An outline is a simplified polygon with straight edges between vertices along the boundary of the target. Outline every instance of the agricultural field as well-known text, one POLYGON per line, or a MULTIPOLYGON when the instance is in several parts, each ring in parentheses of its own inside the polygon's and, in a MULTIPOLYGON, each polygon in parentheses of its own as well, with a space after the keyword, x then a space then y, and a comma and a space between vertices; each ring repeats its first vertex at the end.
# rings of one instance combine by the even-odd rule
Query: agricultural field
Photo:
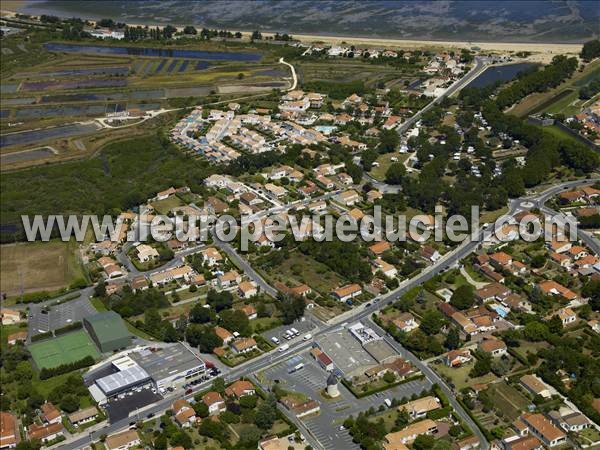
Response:
POLYGON ((330 81, 344 83, 363 81, 368 88, 384 87, 389 88, 399 88, 412 83, 424 77, 420 71, 421 65, 407 65, 403 67, 396 67, 378 64, 374 64, 356 59, 337 59, 333 60, 321 59, 300 61, 297 65, 297 71, 302 82, 323 81, 330 81))
POLYGON ((67 287, 76 280, 84 279, 83 269, 79 259, 77 243, 56 240, 48 242, 37 242, 1 245, 0 258, 2 276, 0 280, 0 290, 10 297, 14 297, 24 293, 43 291, 51 292, 67 287))
POLYGON ((36 367, 40 370, 44 368, 52 368, 68 364, 79 361, 88 356, 90 356, 96 360, 101 356, 94 344, 85 331, 80 330, 75 332, 70 333, 47 340, 31 344, 27 347, 31 354, 36 367))
POLYGON ((507 417, 511 421, 515 420, 522 412, 527 410, 527 408, 530 403, 529 399, 524 396, 515 388, 502 381, 503 382, 492 384, 490 386, 491 394, 495 402, 495 407, 501 410, 503 414, 503 417, 507 417))
MULTIPOLYGON (((137 125, 131 121, 120 121, 116 126, 127 126, 124 133, 114 128, 109 129, 95 120, 116 113, 142 117, 148 111, 177 109, 214 101, 227 101, 249 93, 268 93, 275 89, 289 87, 290 69, 279 64, 276 53, 282 51, 248 43, 233 45, 222 43, 187 42, 179 47, 188 53, 181 53, 171 47, 162 50, 159 44, 128 53, 111 52, 112 44, 102 43, 99 53, 96 40, 84 53, 79 51, 80 47, 57 41, 55 35, 40 31, 28 33, 29 41, 23 44, 24 36, 20 35, 3 39, 2 92, 2 107, 0 111, 1 150, 3 171, 77 158, 86 157, 98 150, 98 145, 88 145, 91 138, 97 138, 105 143, 107 135, 117 140, 126 135, 137 135, 148 131, 143 122, 137 125), (33 134, 26 131, 35 130, 33 134)), ((158 118, 149 122, 156 128, 158 118)))
POLYGON ((600 77, 600 61, 596 61, 587 65, 583 71, 577 71, 571 78, 555 88, 542 93, 535 93, 528 96, 509 110, 509 113, 520 117, 524 117, 531 114, 547 113, 556 114, 563 114, 567 116, 576 114, 589 104, 593 103, 594 99, 588 100, 579 100, 579 89, 589 83, 594 79, 600 77))

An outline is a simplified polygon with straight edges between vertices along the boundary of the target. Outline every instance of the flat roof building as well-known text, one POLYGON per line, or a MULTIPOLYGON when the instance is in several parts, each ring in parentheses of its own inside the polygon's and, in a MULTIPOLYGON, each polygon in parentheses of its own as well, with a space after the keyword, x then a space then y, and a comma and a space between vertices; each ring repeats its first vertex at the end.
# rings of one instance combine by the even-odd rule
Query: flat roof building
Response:
POLYGON ((132 337, 125 325, 123 320, 120 315, 113 311, 105 311, 83 319, 84 326, 95 343, 101 352, 112 352, 130 346, 132 337))
POLYGON ((145 349, 138 352, 134 352, 129 355, 135 362, 147 372, 152 379, 159 390, 180 387, 190 382, 205 372, 206 368, 204 361, 194 354, 191 349, 181 342, 173 345, 158 348, 154 350, 149 349, 145 349))

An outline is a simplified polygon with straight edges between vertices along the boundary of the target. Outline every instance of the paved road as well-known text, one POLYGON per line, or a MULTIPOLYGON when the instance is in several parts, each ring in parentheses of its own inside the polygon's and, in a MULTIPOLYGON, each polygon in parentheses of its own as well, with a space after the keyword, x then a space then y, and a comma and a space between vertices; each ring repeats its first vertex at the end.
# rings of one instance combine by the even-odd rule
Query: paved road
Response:
MULTIPOLYGON (((404 133, 417 122, 418 122, 423 115, 444 99, 459 91, 470 83, 474 79, 482 73, 488 65, 485 58, 476 57, 474 67, 466 74, 449 87, 443 94, 433 100, 423 108, 396 128, 397 133, 401 135, 404 133)), ((378 190, 385 194, 391 194, 401 192, 401 186, 397 185, 391 185, 377 180, 365 172, 363 175, 363 180, 372 185, 378 190)))
POLYGON ((433 383, 437 383, 448 399, 450 403, 459 416, 465 421, 482 444, 480 448, 487 449, 488 447, 487 441, 484 435, 457 400, 454 393, 435 371, 410 352, 406 351, 393 339, 387 338, 387 333, 371 320, 370 326, 381 335, 384 335, 384 340, 394 348, 398 352, 420 369, 423 374, 433 383))
POLYGON ((485 58, 475 57, 475 64, 471 70, 466 74, 450 86, 443 94, 436 98, 406 121, 396 128, 397 132, 401 134, 408 130, 413 125, 420 120, 423 115, 447 97, 448 97, 457 92, 463 88, 480 74, 487 66, 487 62, 485 58))
POLYGON ((225 252, 228 256, 238 267, 242 268, 246 275, 250 277, 260 288, 260 291, 269 295, 275 298, 277 297, 278 291, 267 283, 262 277, 245 259, 241 257, 229 243, 219 240, 215 232, 212 233, 214 245, 218 247, 225 252))
MULTIPOLYGON (((536 198, 533 199, 532 203, 544 213, 550 216, 565 220, 568 218, 561 212, 558 212, 544 205, 546 202, 559 193, 567 189, 571 189, 586 184, 592 184, 598 180, 591 180, 580 180, 562 184, 552 187, 536 198)), ((577 228, 577 237, 582 240, 585 244, 597 254, 600 255, 600 240, 590 233, 582 229, 577 228)))
MULTIPOLYGON (((414 277, 409 280, 405 280, 397 289, 372 301, 370 306, 362 306, 337 317, 335 322, 322 326, 312 334, 316 337, 327 334, 338 328, 341 321, 353 321, 369 319, 371 315, 384 306, 397 300, 411 289, 422 284, 436 275, 457 263, 477 248, 482 241, 491 235, 491 231, 480 229, 476 234, 476 239, 466 241, 414 277)), ((249 376, 267 368, 278 364, 296 355, 309 349, 311 345, 311 341, 301 341, 292 345, 286 352, 272 351, 234 368, 223 376, 227 382, 233 381, 243 376, 249 376)), ((518 212, 536 207, 544 203, 551 197, 562 190, 592 183, 596 180, 579 180, 556 185, 541 193, 511 201, 509 210, 504 217, 514 216, 518 212)), ((389 341, 400 354, 404 355, 416 364, 431 380, 435 380, 451 400, 457 412, 464 421, 470 425, 481 441, 481 450, 489 450, 489 444, 481 434, 468 415, 456 401, 449 387, 434 372, 415 357, 396 343, 389 341)), ((111 434, 128 426, 135 418, 130 418, 109 425, 89 435, 80 437, 68 443, 64 443, 60 448, 75 450, 89 443, 91 439, 96 440, 103 434, 111 434)), ((168 408, 177 395, 175 395, 149 406, 141 412, 139 417, 143 418, 149 413, 159 414, 168 408)), ((207 382, 194 387, 195 392, 205 389, 209 386, 211 382, 207 382)), ((188 398, 194 395, 190 394, 188 398)))

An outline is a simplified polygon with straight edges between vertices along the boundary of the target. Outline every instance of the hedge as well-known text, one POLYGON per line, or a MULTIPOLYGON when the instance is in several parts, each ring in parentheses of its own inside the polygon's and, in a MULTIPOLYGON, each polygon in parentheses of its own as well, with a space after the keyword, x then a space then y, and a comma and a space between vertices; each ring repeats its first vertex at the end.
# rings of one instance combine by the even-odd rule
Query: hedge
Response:
POLYGON ((49 331, 48 332, 37 334, 31 337, 31 342, 35 342, 49 338, 53 336, 53 332, 49 331))
POLYGON ((341 379, 342 384, 349 389, 352 394, 357 398, 362 398, 371 395, 375 393, 384 391, 397 386, 416 380, 425 378, 425 375, 421 374, 400 381, 395 383, 385 385, 375 389, 371 389, 367 391, 363 392, 356 392, 355 389, 349 381, 344 378, 341 379))
POLYGON ((60 375, 93 365, 95 362, 94 358, 88 355, 82 359, 69 364, 62 365, 52 368, 43 368, 40 372, 39 376, 40 380, 44 380, 55 376, 60 375))
POLYGON ((509 354, 515 358, 522 364, 527 367, 530 367, 530 364, 526 358, 524 357, 511 347, 507 347, 507 350, 509 354))
POLYGON ((82 326, 82 322, 78 321, 80 322, 75 322, 63 327, 56 329, 54 332, 56 336, 75 330, 81 329, 83 325, 82 326))

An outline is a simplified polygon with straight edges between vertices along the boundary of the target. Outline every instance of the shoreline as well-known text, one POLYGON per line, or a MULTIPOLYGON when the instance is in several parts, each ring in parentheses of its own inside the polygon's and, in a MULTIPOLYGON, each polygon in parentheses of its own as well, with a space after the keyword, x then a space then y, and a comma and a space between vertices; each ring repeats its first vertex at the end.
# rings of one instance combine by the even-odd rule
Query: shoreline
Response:
MULTIPOLYGON (((331 45, 339 45, 343 42, 349 45, 367 45, 391 49, 444 48, 460 49, 465 48, 470 49, 475 47, 482 51, 501 52, 505 53, 530 52, 535 54, 526 59, 549 61, 553 56, 560 54, 578 54, 581 50, 583 43, 519 42, 502 42, 477 40, 477 41, 454 40, 408 39, 385 37, 369 37, 334 35, 326 35, 297 33, 292 33, 293 38, 306 44, 319 43, 331 45)), ((2 16, 14 17, 19 8, 14 7, 27 2, 8 0, 0 12, 2 16)), ((157 26, 162 27, 166 24, 150 23, 126 22, 131 26, 147 26, 152 27, 157 26)), ((231 29, 232 32, 241 32, 244 38, 249 37, 253 32, 231 29)), ((261 32, 263 36, 273 36, 275 32, 261 32)), ((177 24, 178 30, 182 30, 184 25, 177 24)), ((93 22, 95 19, 87 19, 93 22)), ((193 25, 198 27, 201 25, 193 25)))

